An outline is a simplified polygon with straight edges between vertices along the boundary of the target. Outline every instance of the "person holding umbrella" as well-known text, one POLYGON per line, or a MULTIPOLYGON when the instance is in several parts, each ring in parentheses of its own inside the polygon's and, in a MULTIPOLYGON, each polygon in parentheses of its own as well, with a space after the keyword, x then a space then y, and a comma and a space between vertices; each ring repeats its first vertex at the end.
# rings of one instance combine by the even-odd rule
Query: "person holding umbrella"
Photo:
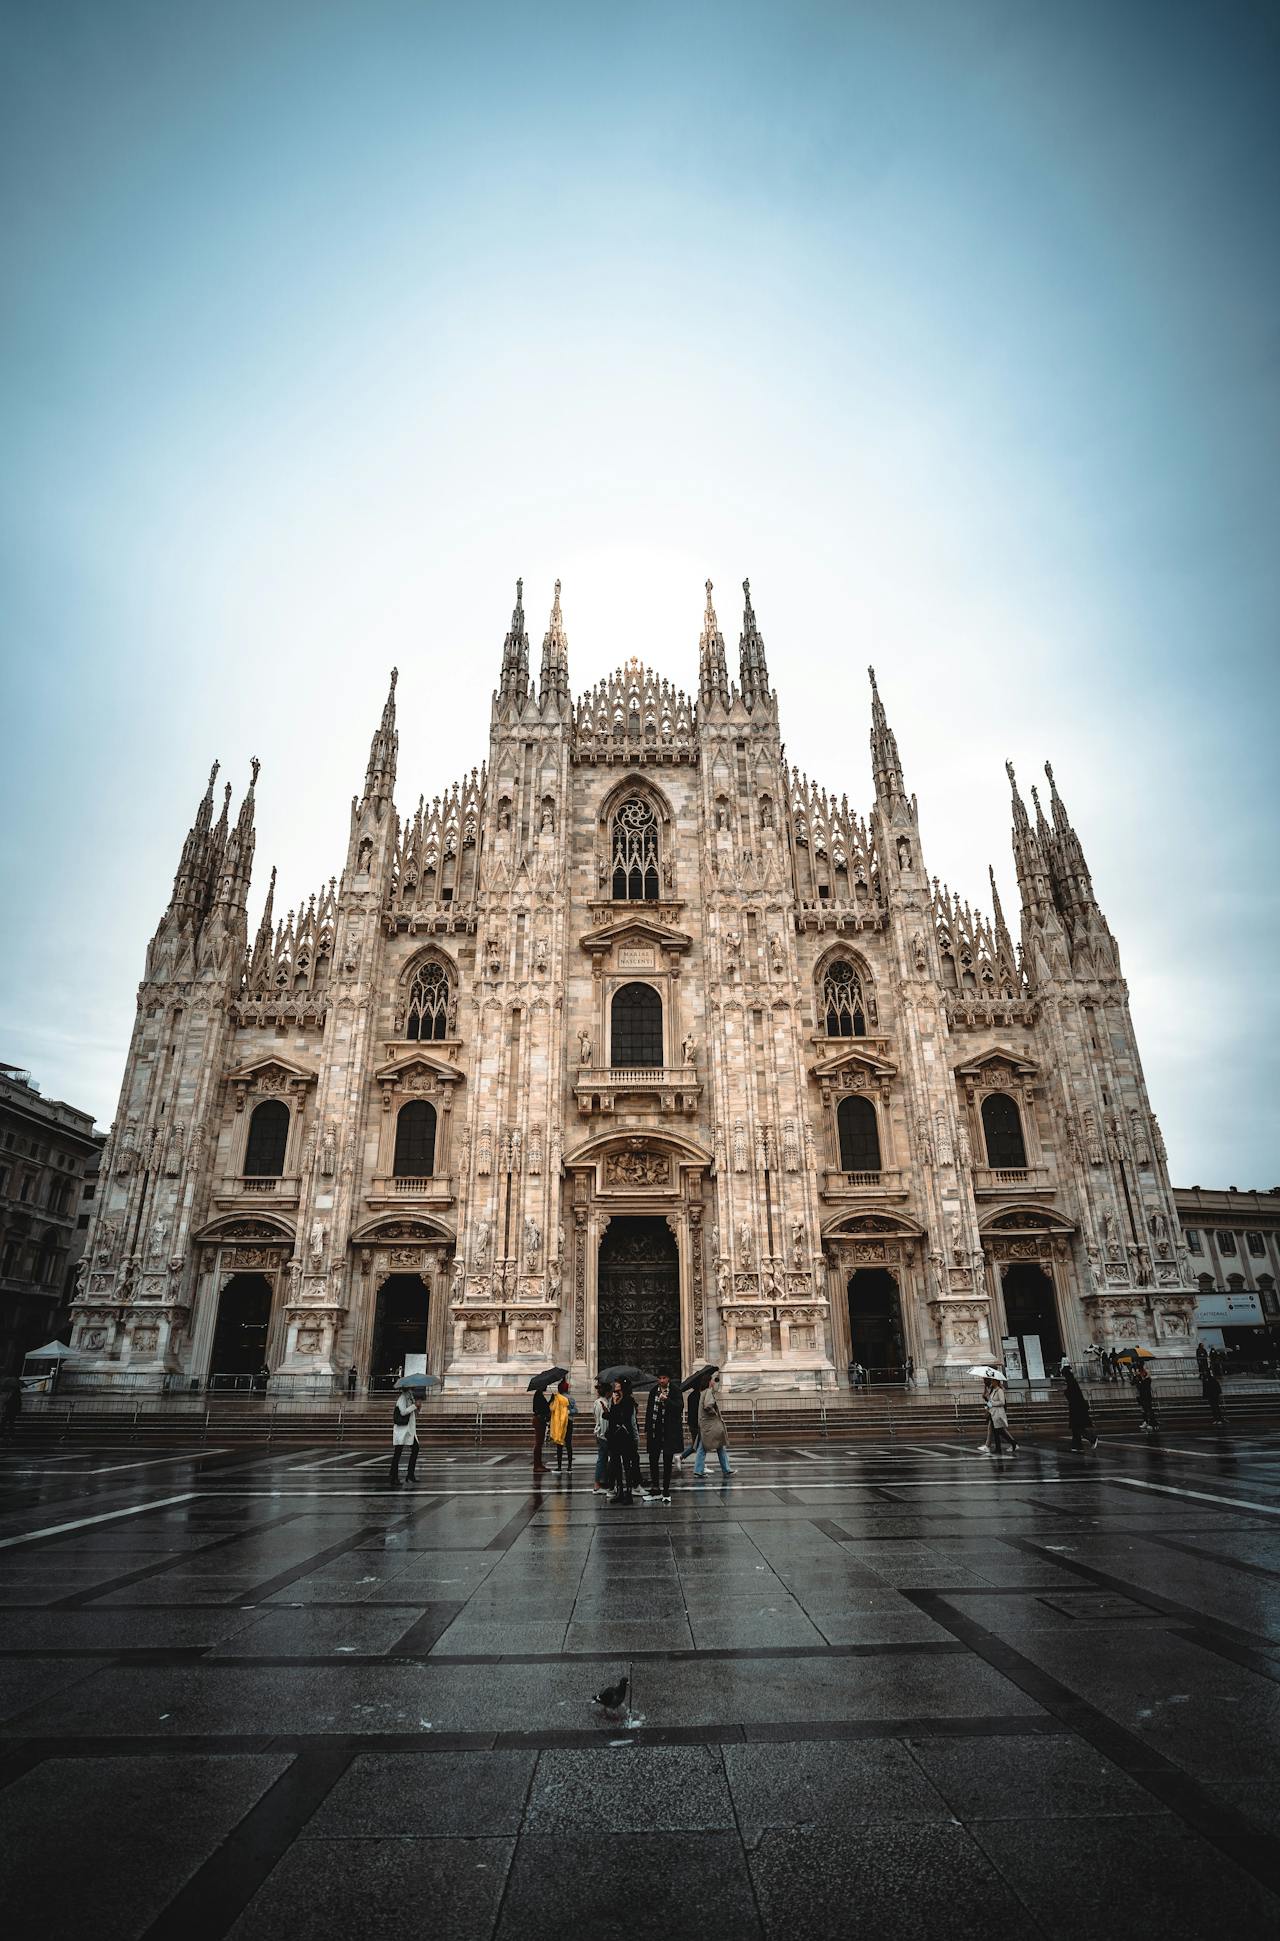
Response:
POLYGON ((551 1417, 551 1405, 545 1393, 547 1387, 564 1379, 568 1372, 564 1367, 557 1366, 530 1377, 526 1390, 533 1395, 532 1413, 533 1421, 533 1471, 536 1475, 547 1467, 543 1459, 545 1440, 551 1417))
POLYGON ((399 1470, 402 1451, 406 1447, 410 1450, 405 1481, 410 1485, 414 1483, 419 1450, 417 1430, 417 1412, 415 1386, 407 1385, 398 1389, 393 1412, 392 1431, 393 1450, 388 1485, 393 1488, 400 1486, 399 1470))
POLYGON ((1011 1453, 1016 1454, 1018 1446, 1011 1433, 1008 1418, 1003 1374, 991 1372, 984 1382, 984 1400, 989 1420, 988 1437, 982 1448, 986 1454, 996 1455, 1000 1453, 1002 1439, 1008 1442, 1011 1453))
POLYGON ((556 1472, 561 1473, 566 1455, 568 1470, 573 1470, 573 1419, 576 1412, 576 1403, 570 1392, 570 1381, 566 1375, 558 1384, 550 1402, 550 1435, 556 1451, 556 1472))
POLYGON ((1089 1402, 1069 1362, 1064 1360, 1061 1371, 1066 1396, 1072 1451, 1082 1454, 1082 1437, 1088 1437, 1091 1448, 1096 1449, 1098 1438, 1093 1427, 1089 1402))
POLYGON ((659 1371, 656 1386, 650 1390, 646 1407, 645 1432, 650 1474, 650 1494, 656 1497, 659 1493, 659 1466, 661 1462, 661 1501, 670 1503, 670 1483, 673 1458, 680 1453, 683 1438, 680 1403, 672 1390, 670 1372, 659 1371))
POLYGON ((711 1377, 717 1370, 717 1365, 707 1364, 686 1379, 681 1385, 682 1391, 687 1391, 689 1397, 686 1412, 688 1443, 681 1451, 681 1462, 695 1451, 698 1441, 698 1410, 702 1391, 711 1377))
POLYGON ((1147 1434, 1157 1434, 1159 1430, 1154 1391, 1149 1370, 1139 1350, 1135 1349, 1132 1379, 1139 1408, 1142 1427, 1147 1434))

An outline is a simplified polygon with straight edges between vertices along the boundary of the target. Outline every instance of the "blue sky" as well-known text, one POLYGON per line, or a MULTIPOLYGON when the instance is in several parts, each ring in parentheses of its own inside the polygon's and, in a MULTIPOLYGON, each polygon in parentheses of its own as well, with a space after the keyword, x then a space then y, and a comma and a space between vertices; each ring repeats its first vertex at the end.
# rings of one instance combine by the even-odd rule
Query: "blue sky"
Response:
POLYGON ((240 785, 260 755, 258 872, 277 862, 284 908, 342 867, 347 813, 393 661, 400 667, 401 806, 480 760, 515 574, 524 573, 535 645, 559 574, 576 692, 634 652, 690 687, 706 575, 733 640, 749 572, 793 761, 863 806, 870 797, 866 664, 873 659, 921 808, 927 866, 977 901, 992 859, 1013 916, 1005 756, 1028 783, 1051 758, 1121 948, 1151 1089, 1179 1184, 1280 1183, 1275 765, 1280 501, 1280 15, 1272 5, 1006 3, 659 7, 357 4, 8 4, 0 6, 3 711, 0 1056, 30 1065, 45 1089, 111 1118, 144 953, 211 757, 240 785))

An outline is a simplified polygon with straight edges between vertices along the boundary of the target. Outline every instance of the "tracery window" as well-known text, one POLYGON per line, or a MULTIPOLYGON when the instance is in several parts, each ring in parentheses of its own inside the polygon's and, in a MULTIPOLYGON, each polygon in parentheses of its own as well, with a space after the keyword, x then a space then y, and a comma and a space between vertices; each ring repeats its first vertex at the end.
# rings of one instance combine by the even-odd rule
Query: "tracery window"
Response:
POLYGON ((288 1107, 280 1100, 265 1100, 255 1106, 250 1119, 243 1170, 246 1177, 279 1178, 283 1173, 288 1137, 290 1115, 288 1107))
POLYGON ((1015 1101, 1005 1093, 992 1093, 983 1099, 981 1111, 987 1151, 987 1165, 994 1169, 1026 1170, 1027 1165, 1026 1151, 1019 1110, 1015 1101))
POLYGON ((856 1173, 879 1173, 882 1165, 876 1110, 865 1096, 851 1095, 842 1099, 837 1109, 837 1124, 840 1152, 841 1171, 856 1173))
POLYGON ((828 1037, 860 1037, 866 1035, 866 1011, 860 979, 853 965, 844 960, 837 960, 830 965, 824 978, 822 993, 822 1008, 825 1014, 825 1029, 828 1037))
POLYGON ((658 820, 652 807, 643 797, 632 797, 620 806, 613 819, 612 864, 612 891, 614 900, 657 901, 660 893, 658 820))
POLYGON ((406 1023, 406 1037, 411 1040, 439 1040, 447 1037, 450 988, 447 974, 438 963, 426 963, 416 972, 410 989, 406 1023))
POLYGON ((614 1069, 630 1067, 659 1068, 663 1066, 663 1034, 662 1001, 658 991, 648 984, 632 983, 619 989, 611 1002, 611 1064, 614 1069))
POLYGON ((395 1178, 426 1178, 433 1175, 437 1126, 436 1108, 428 1101, 414 1100, 402 1106, 397 1118, 393 1168, 395 1178))

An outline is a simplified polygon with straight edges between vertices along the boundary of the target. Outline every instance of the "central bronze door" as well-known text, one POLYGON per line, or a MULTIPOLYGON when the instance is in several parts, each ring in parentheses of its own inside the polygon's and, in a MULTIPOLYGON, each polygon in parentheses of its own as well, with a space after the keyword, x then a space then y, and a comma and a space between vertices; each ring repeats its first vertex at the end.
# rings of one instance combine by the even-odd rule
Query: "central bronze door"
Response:
POLYGON ((677 1378, 680 1373, 679 1259, 676 1243, 666 1221, 656 1217, 613 1218, 600 1247, 598 1282, 598 1368, 631 1362, 654 1374, 666 1368, 677 1378))

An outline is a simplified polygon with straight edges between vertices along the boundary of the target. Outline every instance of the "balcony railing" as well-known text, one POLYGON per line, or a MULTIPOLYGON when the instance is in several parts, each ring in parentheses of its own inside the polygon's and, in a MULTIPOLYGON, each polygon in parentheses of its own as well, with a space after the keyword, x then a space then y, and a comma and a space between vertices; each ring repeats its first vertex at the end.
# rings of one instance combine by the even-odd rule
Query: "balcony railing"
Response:
POLYGON ((689 1113, 695 1112, 702 1087, 695 1067, 583 1067, 577 1068, 574 1077, 574 1091, 582 1114, 613 1111, 616 1098, 625 1095, 643 1095, 656 1100, 660 1110, 689 1113))
POLYGON ((1008 1167, 994 1167, 974 1166, 974 1193, 999 1194, 1034 1192, 1042 1193, 1051 1189, 1050 1169, 1046 1166, 1008 1167))
POLYGON ((827 1200, 873 1196, 878 1198, 905 1196, 901 1168, 882 1168, 877 1170, 847 1170, 826 1169, 822 1176, 822 1197, 827 1200))
POLYGON ((297 1207, 300 1191, 300 1175, 263 1176, 224 1176, 219 1182, 215 1194, 216 1203, 221 1206, 265 1201, 280 1207, 297 1207))
POLYGON ((403 1204, 407 1203, 440 1205, 450 1202, 454 1195, 454 1180, 451 1175, 439 1174, 426 1176, 375 1176, 370 1182, 366 1197, 371 1204, 403 1204))

